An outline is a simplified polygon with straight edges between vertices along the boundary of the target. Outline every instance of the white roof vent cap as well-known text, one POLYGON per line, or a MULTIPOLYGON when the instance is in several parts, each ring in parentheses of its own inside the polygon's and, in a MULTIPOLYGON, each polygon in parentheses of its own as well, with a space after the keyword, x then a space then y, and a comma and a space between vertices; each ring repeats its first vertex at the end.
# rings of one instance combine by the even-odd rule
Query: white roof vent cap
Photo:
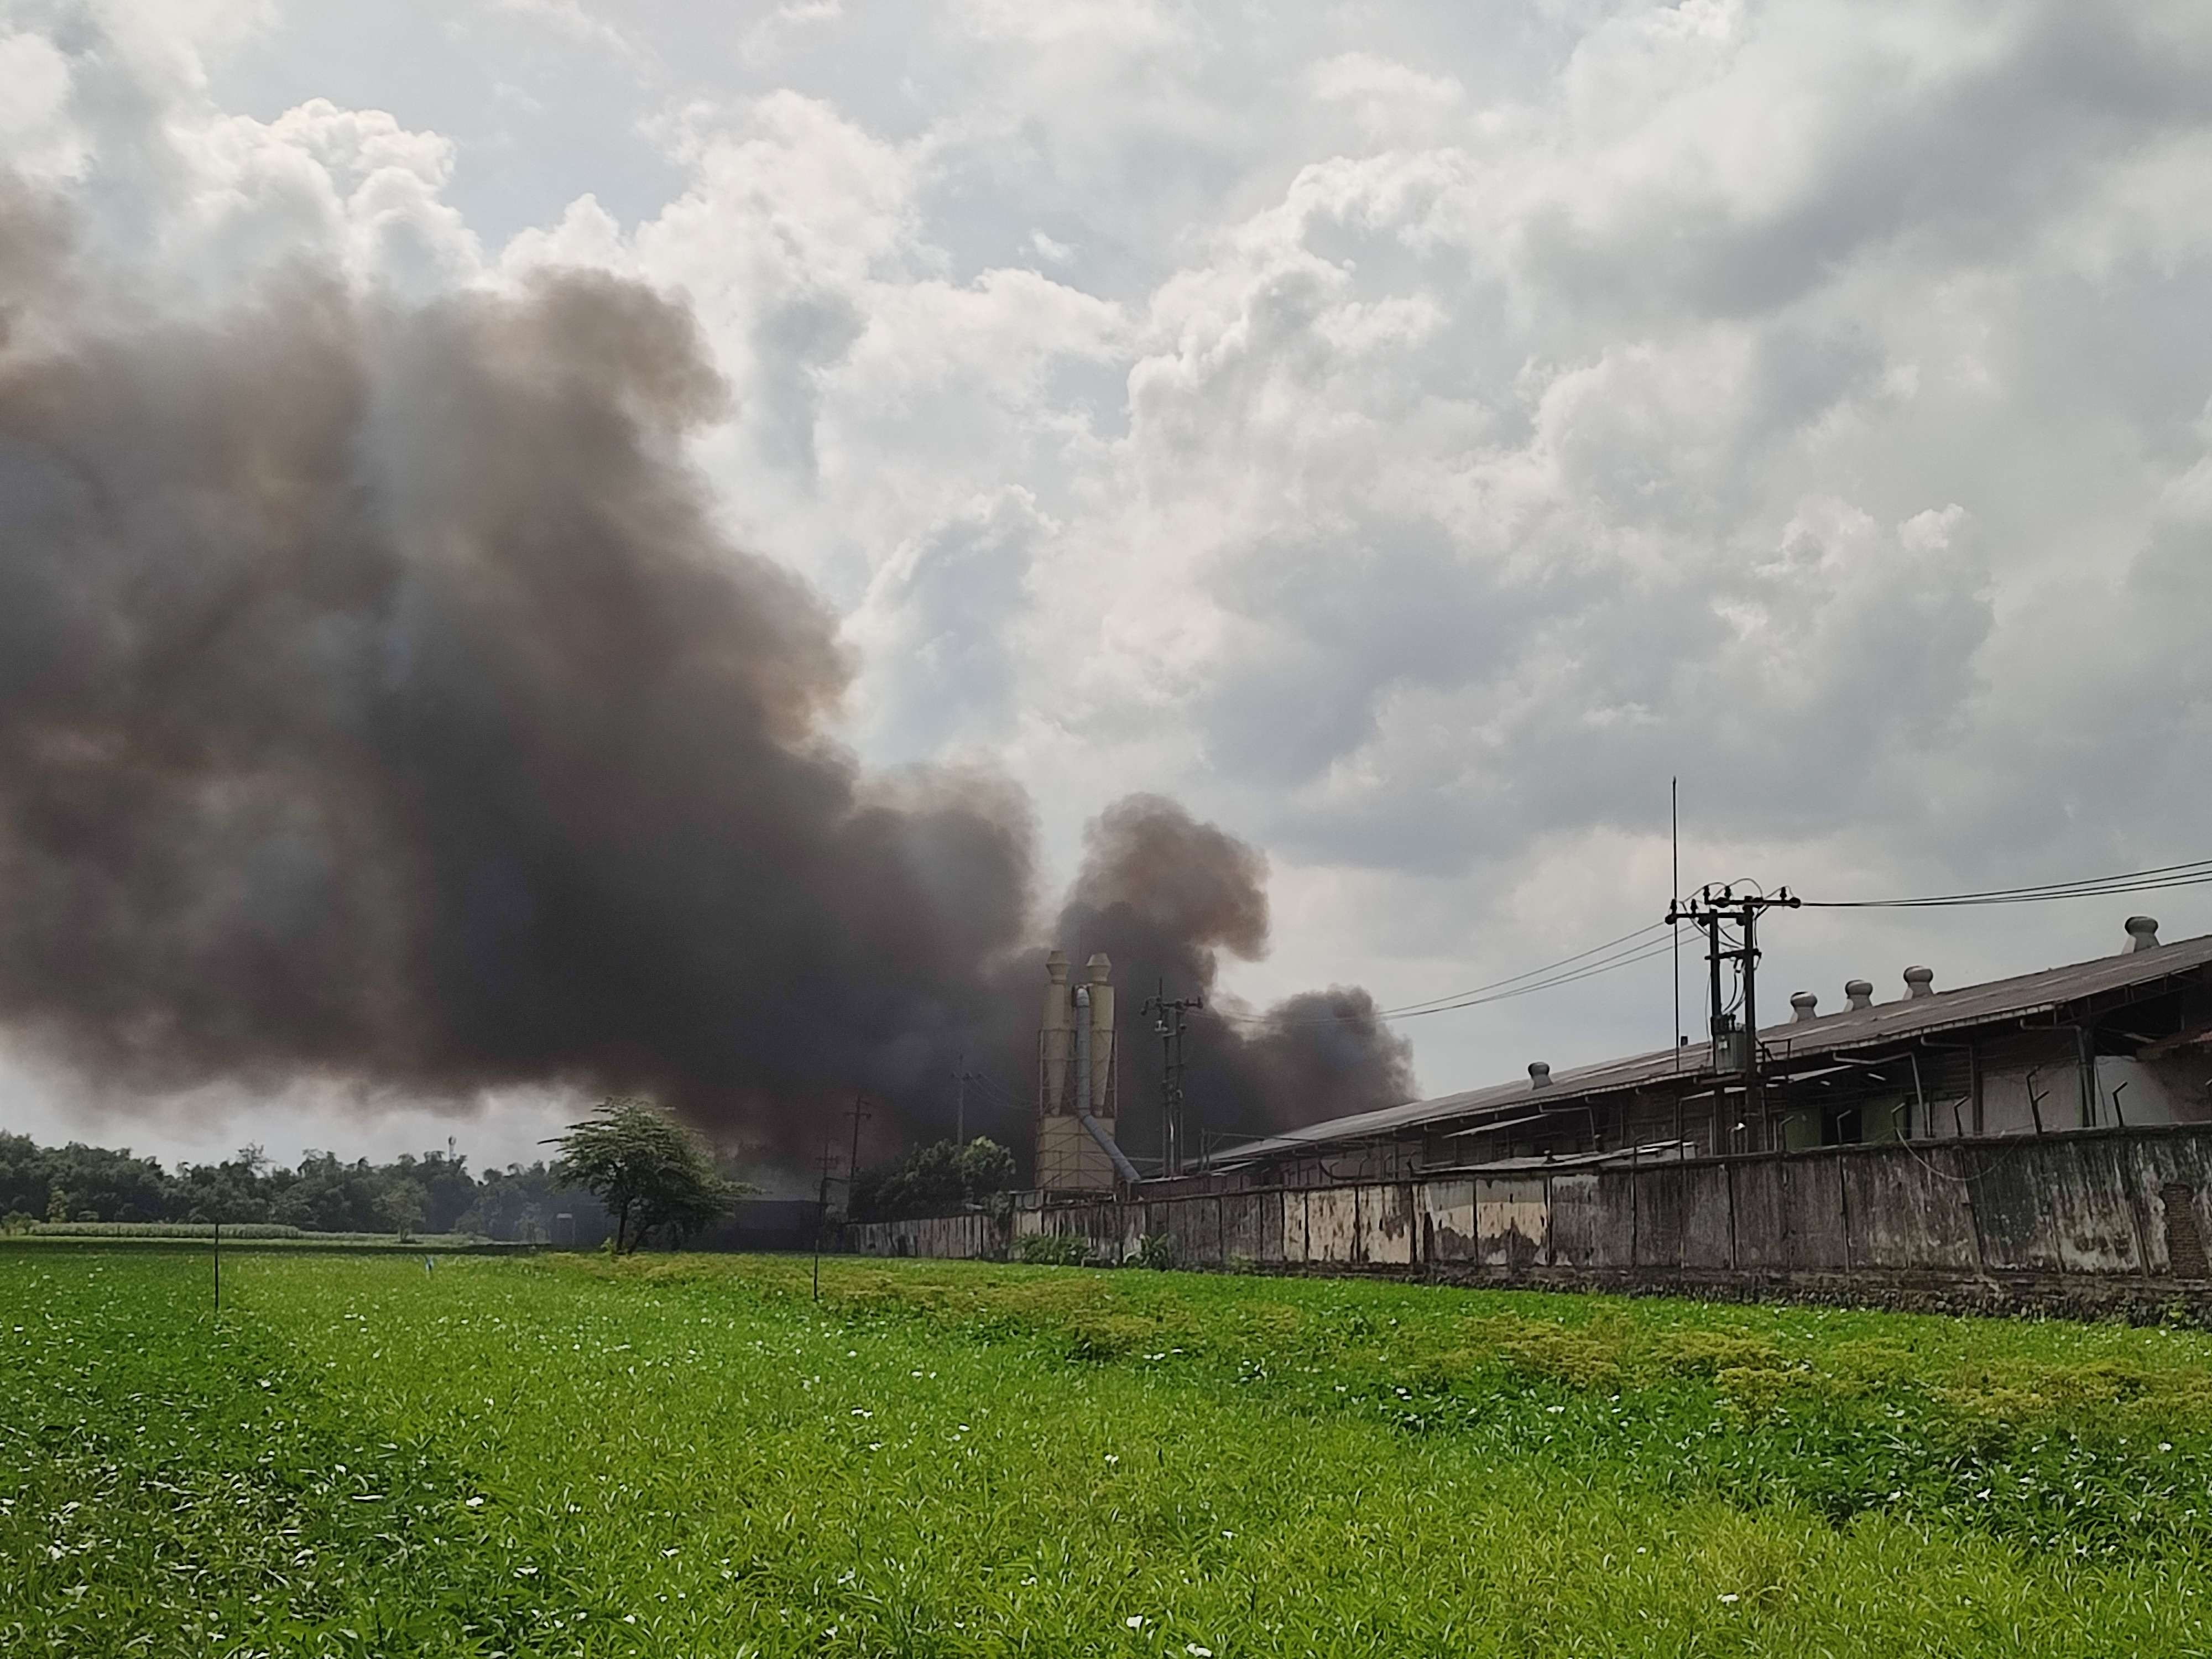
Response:
POLYGON ((1908 966, 1904 971, 1903 977, 1906 986, 1908 1000, 1933 996, 1932 983, 1934 975, 1932 969, 1920 965, 1908 966))
POLYGON ((1800 991, 1793 994, 1790 1000, 1793 1012, 1793 1018, 1796 1023, 1803 1023, 1815 1019, 1818 1000, 1816 994, 1808 991, 1800 991))
POLYGON ((1528 1069, 1533 1089, 1541 1090, 1552 1086, 1551 1069, 1547 1062, 1536 1061, 1529 1063, 1528 1069))
POLYGON ((1862 978, 1849 980, 1844 988, 1849 1011, 1861 1011, 1870 1009, 1873 1005, 1874 987, 1870 981, 1862 978))
POLYGON ((2129 940, 2125 954, 2157 948, 2160 943, 2157 935, 2159 923, 2155 918, 2136 915, 2127 919, 2124 927, 2129 940))

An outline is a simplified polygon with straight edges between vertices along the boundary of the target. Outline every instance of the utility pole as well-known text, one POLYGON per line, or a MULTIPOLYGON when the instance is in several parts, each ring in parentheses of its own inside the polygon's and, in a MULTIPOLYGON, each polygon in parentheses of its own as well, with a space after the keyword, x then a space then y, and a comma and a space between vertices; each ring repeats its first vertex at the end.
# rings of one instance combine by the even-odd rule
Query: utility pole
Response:
POLYGON ((1801 901, 1785 887, 1771 896, 1756 892, 1739 892, 1730 884, 1705 886, 1688 900, 1672 902, 1666 920, 1672 925, 1686 919, 1707 933, 1711 1063, 1716 1072, 1740 1072, 1744 1078, 1746 1123, 1757 1123, 1767 1132, 1758 1034, 1756 972, 1759 954, 1756 937, 1758 917, 1769 908, 1797 908, 1801 901), (1741 1027, 1723 1003, 1720 981, 1723 961, 1738 963, 1742 993, 1741 1027), (1733 942, 1724 930, 1730 924, 1737 930, 1733 942))
POLYGON ((861 1122, 870 1115, 865 1109, 865 1096, 857 1096, 852 1109, 852 1132, 848 1182, 848 1217, 853 1183, 857 1176, 857 1161, 861 1122))
MULTIPOLYGON (((1673 902, 1670 897, 1670 926, 1673 946, 1672 961, 1674 1030, 1674 1069, 1679 1072, 1685 1044, 1681 1018, 1681 990, 1680 976, 1680 940, 1679 922, 1674 920, 1673 902)), ((1670 778, 1670 820, 1671 894, 1680 894, 1679 777, 1670 778)))
MULTIPOLYGON (((1139 1012, 1155 1015, 1155 1030, 1163 1039, 1164 1065, 1162 1105, 1162 1174, 1171 1176, 1182 1173, 1182 1153, 1186 1129, 1182 1079, 1184 1068, 1183 1042, 1188 1013, 1204 1007, 1200 997, 1166 999, 1163 978, 1154 996, 1148 998, 1139 1012)), ((1200 1158, 1201 1169, 1207 1161, 1201 1125, 1200 1158)))
POLYGON ((963 1146, 967 1143, 964 1133, 964 1091, 967 1077, 964 1066, 964 1049, 960 1052, 955 1074, 956 1093, 956 1146, 963 1146))
POLYGON ((830 1131, 826 1127, 821 1157, 817 1224, 815 1231, 812 1271, 812 1300, 819 1304, 819 1279, 823 1234, 826 1225, 827 1206, 831 1176, 833 1141, 830 1131))

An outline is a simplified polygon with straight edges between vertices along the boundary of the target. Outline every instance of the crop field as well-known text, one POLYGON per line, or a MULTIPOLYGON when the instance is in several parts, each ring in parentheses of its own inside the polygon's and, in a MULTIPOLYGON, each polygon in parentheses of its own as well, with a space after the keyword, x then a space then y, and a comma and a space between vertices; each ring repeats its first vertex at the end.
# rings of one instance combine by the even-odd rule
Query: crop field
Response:
POLYGON ((226 1254, 223 1314, 211 1317, 204 1257, 87 1246, 0 1251, 0 1653, 29 1655, 987 1655, 2160 1654, 2212 1653, 2203 1602, 2212 1524, 2212 1340, 2194 1333, 1141 1272, 830 1261, 815 1304, 803 1261, 759 1258, 517 1259, 226 1254))

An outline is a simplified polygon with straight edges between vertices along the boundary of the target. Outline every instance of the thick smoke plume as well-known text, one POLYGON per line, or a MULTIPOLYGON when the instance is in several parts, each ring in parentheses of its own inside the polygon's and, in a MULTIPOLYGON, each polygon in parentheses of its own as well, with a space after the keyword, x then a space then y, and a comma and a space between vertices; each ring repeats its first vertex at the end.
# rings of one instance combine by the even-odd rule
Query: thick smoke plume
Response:
POLYGON ((1115 804, 1090 826, 1085 860, 1057 923, 1057 937, 1078 963, 1097 950, 1109 953, 1121 991, 1121 1140, 1137 1149, 1158 1146, 1162 1054, 1150 1021, 1135 1017, 1144 996, 1200 997, 1205 1007, 1188 1017, 1184 1084, 1194 1157, 1197 1136, 1253 1135, 1404 1100, 1414 1092, 1410 1044, 1377 1020, 1373 1000, 1364 989, 1339 987, 1293 997, 1261 1013, 1218 996, 1216 988, 1222 955, 1256 960, 1268 949, 1266 860, 1258 851, 1158 796, 1137 794, 1115 804))
MULTIPOLYGON (((787 571, 727 544, 681 445, 725 397, 686 313, 635 285, 574 273, 402 310, 301 274, 214 319, 182 319, 101 299, 96 274, 72 265, 54 211, 0 196, 0 1021, 114 1097, 333 1079, 394 1094, 454 1100, 513 1082, 651 1089, 708 1127, 796 1156, 858 1090, 890 1104, 879 1131, 945 1115, 955 1055, 996 1053, 1009 1097, 1027 1086, 1006 1027, 1011 969, 1032 939, 1032 825, 1022 793, 1002 780, 930 769, 870 778, 826 733, 849 675, 827 608, 787 571)), ((1265 945, 1264 872, 1255 854, 1149 800, 1107 815, 1060 933, 1123 963, 1122 982, 1212 984, 1217 950, 1252 956, 1265 945)), ((1210 1026, 1224 1110, 1256 1126, 1279 1097, 1304 1116, 1398 1089, 1404 1055, 1374 1030, 1210 1026)))

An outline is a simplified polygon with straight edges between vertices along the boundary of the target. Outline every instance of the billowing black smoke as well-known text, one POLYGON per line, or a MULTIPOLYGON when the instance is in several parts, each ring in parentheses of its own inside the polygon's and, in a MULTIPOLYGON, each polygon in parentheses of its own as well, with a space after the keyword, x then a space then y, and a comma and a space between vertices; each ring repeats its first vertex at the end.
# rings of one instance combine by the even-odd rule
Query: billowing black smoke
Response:
MULTIPOLYGON (((219 1081, 264 1089, 312 1077, 439 1100, 518 1081, 652 1090, 726 1134, 795 1153, 859 1090, 918 1120, 947 1115, 955 1055, 989 1055, 1012 1093, 1027 1084, 1005 1037, 1010 969, 1032 939, 1032 831, 1025 798, 1004 780, 930 769, 870 778, 824 732, 848 678, 825 606, 786 570, 728 544, 681 446, 724 398, 687 313, 638 287, 583 274, 401 310, 301 274, 211 321, 167 319, 101 297, 96 273, 71 265, 59 216, 17 196, 0 206, 0 1021, 112 1095, 160 1096, 219 1081)), ((1212 985, 1216 950, 1255 955, 1267 931, 1257 855, 1158 802, 1107 815, 1060 936, 1116 955, 1121 983, 1212 985)), ((1224 1122, 1260 1123, 1279 1097, 1304 1116, 1400 1091, 1404 1054, 1371 1029, 1298 1024, 1211 1029, 1201 1086, 1219 1089, 1224 1122)))
POLYGON ((1261 1012, 1218 997, 1216 987, 1222 954, 1255 960, 1267 953, 1269 927, 1265 859, 1258 851, 1157 795, 1135 795, 1114 805, 1090 826, 1085 860, 1058 921, 1056 936, 1078 964, 1099 950, 1110 955, 1120 1004, 1121 1140, 1137 1151, 1157 1147, 1164 1054, 1138 1007, 1146 995, 1200 999, 1204 1008, 1189 1015, 1184 1048, 1188 1156, 1199 1152, 1198 1138, 1255 1134, 1402 1101, 1413 1092, 1409 1043, 1377 1020, 1373 999, 1362 988, 1337 987, 1291 998, 1261 1012))

